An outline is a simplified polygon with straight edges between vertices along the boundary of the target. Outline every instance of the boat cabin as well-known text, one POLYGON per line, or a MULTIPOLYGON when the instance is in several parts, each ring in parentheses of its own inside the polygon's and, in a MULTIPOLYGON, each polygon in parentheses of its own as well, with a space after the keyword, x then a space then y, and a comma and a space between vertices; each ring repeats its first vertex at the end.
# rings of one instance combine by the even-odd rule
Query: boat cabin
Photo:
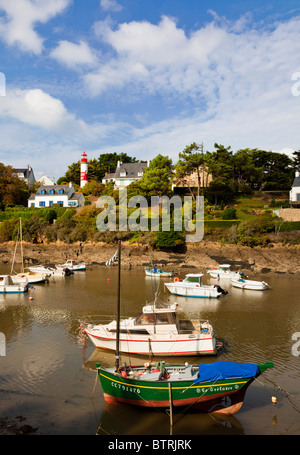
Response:
POLYGON ((202 278, 203 274, 187 274, 184 280, 183 279, 184 283, 188 283, 201 285, 202 283, 202 278))
POLYGON ((154 325, 152 324, 159 325, 167 325, 165 324, 172 325, 176 325, 177 319, 176 312, 176 308, 177 304, 166 307, 160 307, 149 305, 143 307, 143 311, 135 320, 135 325, 154 325))

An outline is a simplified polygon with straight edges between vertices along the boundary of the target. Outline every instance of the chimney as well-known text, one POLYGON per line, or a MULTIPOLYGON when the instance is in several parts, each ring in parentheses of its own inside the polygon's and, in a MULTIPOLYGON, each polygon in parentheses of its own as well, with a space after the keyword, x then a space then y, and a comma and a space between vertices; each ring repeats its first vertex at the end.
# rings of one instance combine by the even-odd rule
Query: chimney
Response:
POLYGON ((298 170, 297 172, 296 170, 295 175, 296 178, 299 177, 300 174, 298 170))
POLYGON ((71 188, 73 186, 71 180, 69 183, 69 187, 71 188))

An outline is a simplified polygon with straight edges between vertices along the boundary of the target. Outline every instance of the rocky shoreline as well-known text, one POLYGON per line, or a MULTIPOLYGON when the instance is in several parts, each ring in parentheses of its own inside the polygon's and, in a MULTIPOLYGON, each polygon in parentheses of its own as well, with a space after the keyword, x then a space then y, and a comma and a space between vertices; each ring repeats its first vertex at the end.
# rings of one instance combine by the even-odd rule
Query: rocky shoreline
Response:
MULTIPOLYGON (((270 272, 300 274, 300 245, 296 246, 277 244, 264 248, 259 247, 251 248, 246 246, 225 244, 205 241, 195 244, 187 244, 185 251, 180 253, 159 251, 149 251, 147 246, 124 242, 122 249, 122 265, 126 268, 150 266, 150 254, 154 264, 165 269, 177 271, 183 268, 200 269, 206 269, 212 266, 216 266, 221 263, 230 263, 234 271, 242 269, 257 273, 266 273, 270 272)), ((63 263, 68 259, 72 259, 77 262, 84 262, 89 266, 104 266, 106 261, 115 253, 117 246, 104 243, 88 243, 66 244, 58 242, 54 244, 35 244, 23 242, 24 267, 33 264, 45 264, 50 265, 63 263)), ((14 254, 15 242, 0 243, 0 264, 11 264, 14 254)), ((18 248, 15 259, 15 263, 21 262, 20 248, 18 248)))

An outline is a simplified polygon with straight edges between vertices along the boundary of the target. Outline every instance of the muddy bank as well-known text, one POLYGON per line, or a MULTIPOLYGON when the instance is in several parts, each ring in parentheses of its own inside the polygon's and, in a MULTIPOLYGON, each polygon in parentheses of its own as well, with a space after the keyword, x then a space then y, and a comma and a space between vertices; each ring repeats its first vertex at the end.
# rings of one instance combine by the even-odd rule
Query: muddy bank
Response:
MULTIPOLYGON (((245 269, 257 273, 277 272, 282 273, 300 273, 300 247, 275 244, 271 247, 265 248, 253 248, 237 245, 232 245, 203 241, 197 244, 188 244, 185 251, 181 253, 151 251, 151 258, 155 265, 176 271, 182 268, 188 268, 203 269, 223 263, 231 264, 233 270, 245 269)), ((68 245, 63 243, 34 245, 30 243, 23 243, 23 249, 24 265, 45 264, 51 265, 64 263, 68 259, 83 262, 90 266, 105 265, 105 263, 116 251, 116 245, 110 245, 103 243, 83 243, 68 245)), ((122 265, 127 268, 150 266, 150 257, 148 249, 145 245, 130 244, 125 242, 122 248, 122 265)), ((15 242, 0 244, 0 263, 11 264, 14 254, 15 242)), ((20 246, 15 257, 15 264, 21 263, 20 246)))

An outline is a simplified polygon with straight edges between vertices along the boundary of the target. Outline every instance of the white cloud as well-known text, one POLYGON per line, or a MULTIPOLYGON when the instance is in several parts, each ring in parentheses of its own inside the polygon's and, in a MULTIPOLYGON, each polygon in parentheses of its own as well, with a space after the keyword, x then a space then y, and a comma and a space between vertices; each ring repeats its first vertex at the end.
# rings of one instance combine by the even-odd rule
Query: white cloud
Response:
POLYGON ((2 100, 0 107, 0 117, 5 118, 9 117, 13 119, 29 125, 39 127, 48 130, 58 130, 65 127, 67 122, 74 122, 75 120, 73 115, 68 113, 62 102, 58 99, 52 97, 48 94, 39 89, 25 90, 20 90, 18 89, 14 91, 8 91, 7 95, 2 100))
POLYGON ((105 11, 118 12, 122 11, 123 7, 115 0, 100 0, 100 4, 101 8, 105 11))
POLYGON ((61 63, 73 68, 79 65, 95 66, 97 62, 97 57, 95 52, 89 48, 88 44, 82 40, 77 44, 64 40, 59 42, 58 46, 50 53, 50 56, 55 59, 61 63))
POLYGON ((69 4, 71 0, 15 0, 11 1, 5 0, 0 0, 0 11, 4 11, 6 14, 5 18, 0 19, 0 37, 9 45, 17 45, 24 51, 29 51, 39 55, 42 51, 44 39, 36 32, 35 28, 37 23, 45 23, 58 14, 64 11, 69 4))

